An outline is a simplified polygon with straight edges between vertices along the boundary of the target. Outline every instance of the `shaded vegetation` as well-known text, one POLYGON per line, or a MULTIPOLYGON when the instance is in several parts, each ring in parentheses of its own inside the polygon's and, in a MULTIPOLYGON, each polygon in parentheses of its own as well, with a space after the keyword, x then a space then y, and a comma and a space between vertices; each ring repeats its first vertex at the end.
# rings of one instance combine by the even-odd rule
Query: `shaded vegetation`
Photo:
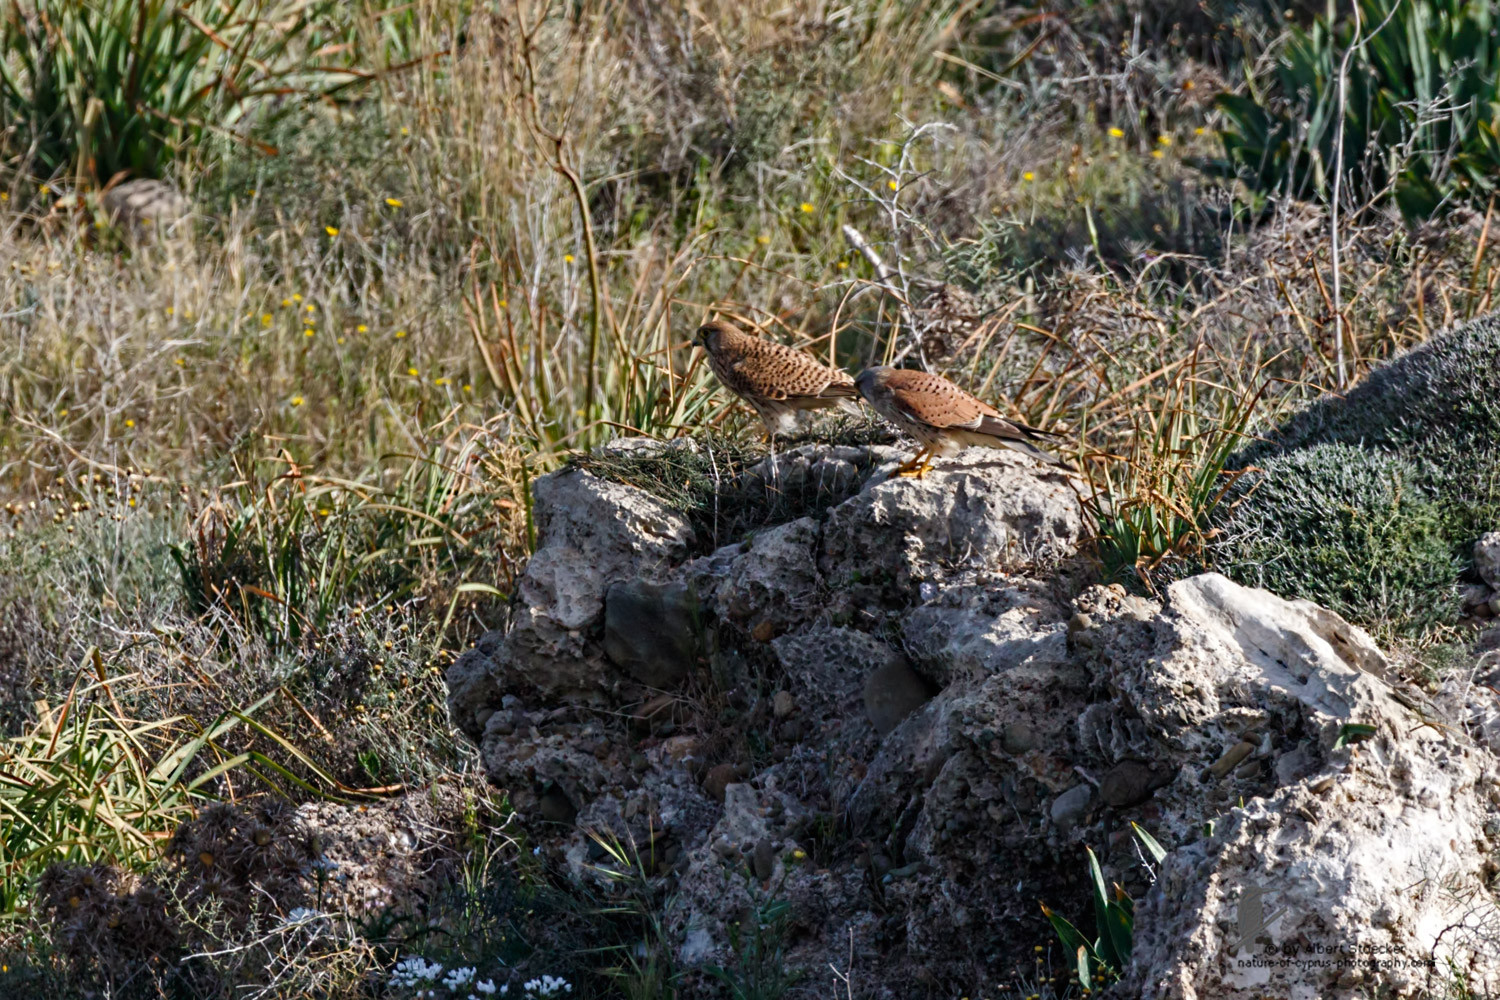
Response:
POLYGON ((1399 633, 1418 634, 1456 618, 1456 585, 1478 536, 1500 522, 1500 317, 1489 316, 1446 333, 1379 368, 1346 395, 1321 398, 1259 442, 1229 458, 1229 469, 1249 469, 1226 501, 1210 560, 1233 576, 1283 594, 1314 599, 1364 624, 1386 626, 1399 633))

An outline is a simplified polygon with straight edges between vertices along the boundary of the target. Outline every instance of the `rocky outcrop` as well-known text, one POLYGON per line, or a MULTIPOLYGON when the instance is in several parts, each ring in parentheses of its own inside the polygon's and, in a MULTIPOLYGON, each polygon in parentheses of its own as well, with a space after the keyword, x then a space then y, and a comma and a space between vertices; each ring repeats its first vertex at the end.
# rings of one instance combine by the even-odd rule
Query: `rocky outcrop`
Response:
POLYGON ((505 691, 533 690, 549 697, 597 696, 617 685, 622 677, 606 657, 601 640, 609 587, 616 583, 657 580, 685 556, 694 536, 685 518, 640 490, 603 480, 577 469, 541 478, 534 486, 534 514, 539 544, 521 579, 511 628, 461 656, 448 671, 450 715, 465 733, 477 741, 505 691))
MULTIPOLYGON (((646 493, 569 471, 538 482, 539 558, 524 576, 515 624, 481 642, 450 669, 450 708, 547 852, 587 880, 593 831, 647 848, 654 877, 671 882, 665 932, 682 966, 733 965, 747 934, 774 935, 781 962, 812 971, 856 965, 871 997, 909 997, 913 988, 982 996, 1018 968, 1034 974, 1034 944, 1051 937, 1037 900, 1091 928, 1085 845, 1136 902, 1136 955, 1116 995, 1194 997, 1420 995, 1460 972, 1471 988, 1500 989, 1495 879, 1500 840, 1500 773, 1493 738, 1500 701, 1474 676, 1429 697, 1409 686, 1369 636, 1329 611, 1207 574, 1175 582, 1159 601, 1073 582, 1085 527, 1069 480, 1015 455, 975 450, 919 481, 887 479, 898 453, 809 448, 779 457, 781 475, 847 475, 849 498, 692 559, 686 524, 646 493), (1129 831, 1136 822, 1170 850, 1161 865, 1145 864, 1129 831)), ((746 474, 773 485, 778 474, 765 465, 746 474)))

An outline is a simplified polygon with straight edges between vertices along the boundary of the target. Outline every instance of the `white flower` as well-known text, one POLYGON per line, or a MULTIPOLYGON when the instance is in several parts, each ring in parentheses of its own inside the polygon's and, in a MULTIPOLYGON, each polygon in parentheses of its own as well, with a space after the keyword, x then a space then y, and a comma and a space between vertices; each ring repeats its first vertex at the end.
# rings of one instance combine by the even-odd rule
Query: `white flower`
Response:
POLYGON ((492 979, 475 982, 475 989, 480 993, 492 995, 498 991, 492 979))
MULTIPOLYGON (((394 967, 390 976, 390 983, 395 986, 410 988, 420 983, 432 983, 443 973, 443 966, 437 962, 429 963, 417 955, 409 955, 394 967)), ((428 990, 427 996, 435 996, 435 992, 428 990)))
POLYGON ((460 967, 450 971, 443 981, 443 985, 450 991, 455 993, 472 983, 476 975, 476 970, 472 967, 460 967))
POLYGON ((280 922, 281 926, 290 926, 306 923, 323 918, 325 915, 314 909, 303 907, 297 907, 288 913, 280 922))

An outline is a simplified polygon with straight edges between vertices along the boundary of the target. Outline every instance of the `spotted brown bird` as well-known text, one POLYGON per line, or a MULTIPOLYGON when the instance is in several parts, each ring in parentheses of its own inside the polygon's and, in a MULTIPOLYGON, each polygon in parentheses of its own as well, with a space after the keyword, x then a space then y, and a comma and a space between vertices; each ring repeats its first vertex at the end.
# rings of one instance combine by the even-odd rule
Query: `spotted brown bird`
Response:
POLYGON ((699 327, 692 343, 705 349, 709 366, 722 384, 754 408, 763 421, 768 441, 794 428, 796 411, 825 408, 835 406, 856 407, 859 394, 853 378, 841 370, 824 365, 808 355, 786 345, 745 332, 728 322, 714 321, 699 327))
POLYGON ((939 376, 921 371, 880 366, 867 369, 856 378, 857 389, 877 412, 921 443, 921 450, 896 470, 896 475, 923 477, 932 464, 933 455, 951 455, 971 445, 1012 448, 1048 464, 1064 465, 1063 461, 1036 443, 1045 432, 1004 418, 998 410, 939 376))

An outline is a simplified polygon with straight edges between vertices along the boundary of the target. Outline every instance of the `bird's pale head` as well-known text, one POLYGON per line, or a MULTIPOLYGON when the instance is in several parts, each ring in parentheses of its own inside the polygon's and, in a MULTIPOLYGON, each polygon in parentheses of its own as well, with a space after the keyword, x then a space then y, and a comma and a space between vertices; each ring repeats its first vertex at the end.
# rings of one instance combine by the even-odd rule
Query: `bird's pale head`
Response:
POLYGON ((699 346, 711 353, 715 353, 719 351, 726 337, 732 337, 740 333, 735 327, 728 323, 721 321, 712 321, 699 327, 695 334, 692 342, 695 346, 699 346))

